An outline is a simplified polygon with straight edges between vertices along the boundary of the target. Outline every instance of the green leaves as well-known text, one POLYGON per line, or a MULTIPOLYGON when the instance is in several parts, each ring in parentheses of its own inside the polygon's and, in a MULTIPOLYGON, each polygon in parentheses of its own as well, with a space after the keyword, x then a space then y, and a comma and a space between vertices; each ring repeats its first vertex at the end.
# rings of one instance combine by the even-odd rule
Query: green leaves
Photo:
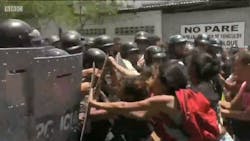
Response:
POLYGON ((87 20, 97 21, 104 17, 109 16, 115 15, 117 13, 119 4, 118 6, 116 0, 86 0, 77 1, 67 0, 61 0, 55 1, 49 0, 45 1, 29 0, 28 1, 24 0, 15 1, 9 0, 0 0, 0 7, 2 10, 6 6, 23 6, 23 12, 8 12, 0 11, 0 19, 14 18, 21 19, 26 21, 30 21, 37 26, 41 28, 41 24, 45 25, 51 21, 54 21, 58 25, 62 24, 66 24, 69 26, 75 27, 77 25, 85 24, 87 20), (77 15, 75 8, 82 6, 82 12, 80 15, 80 11, 77 15))

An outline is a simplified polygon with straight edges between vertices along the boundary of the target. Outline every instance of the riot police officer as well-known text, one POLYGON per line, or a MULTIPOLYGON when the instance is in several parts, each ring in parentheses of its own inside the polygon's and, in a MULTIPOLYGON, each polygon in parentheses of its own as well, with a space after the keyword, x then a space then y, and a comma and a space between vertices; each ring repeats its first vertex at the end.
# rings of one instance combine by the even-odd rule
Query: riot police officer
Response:
POLYGON ((138 71, 142 71, 142 67, 143 67, 145 62, 144 58, 143 54, 144 55, 145 50, 149 45, 150 47, 150 42, 149 38, 150 34, 148 32, 142 31, 140 31, 136 33, 134 38, 134 42, 138 45, 137 46, 140 50, 139 60, 137 62, 137 69, 138 71))
POLYGON ((88 48, 93 48, 94 46, 94 39, 96 38, 90 37, 88 38, 86 38, 84 44, 86 50, 90 49, 88 48))
POLYGON ((138 31, 140 32, 137 32, 134 38, 134 42, 135 42, 140 50, 141 53, 143 54, 146 48, 150 45, 150 41, 149 38, 150 34, 148 32, 142 31, 138 31))
POLYGON ((222 45, 223 47, 223 43, 220 39, 216 38, 211 38, 210 41, 210 45, 207 50, 208 53, 213 56, 216 57, 216 54, 218 58, 222 53, 223 51, 222 45))
POLYGON ((85 93, 89 91, 91 78, 90 77, 92 73, 97 73, 102 67, 105 60, 106 55, 102 50, 95 48, 90 48, 84 53, 83 54, 83 59, 82 63, 83 68, 82 73, 82 77, 83 77, 81 85, 81 91, 85 93), (93 61, 95 64, 96 70, 93 72, 93 61))
POLYGON ((87 69, 88 68, 92 68, 92 65, 94 61, 95 63, 96 68, 97 68, 101 69, 103 65, 104 61, 106 57, 105 51, 104 53, 102 50, 101 50, 97 48, 91 48, 89 49, 84 53, 83 58, 83 68, 87 69))
POLYGON ((32 41, 34 38, 32 32, 33 34, 33 28, 27 23, 21 20, 17 19, 7 19, 9 20, 4 20, 4 21, 0 23, 0 47, 3 48, 22 47, 31 47, 32 45, 32 41))
MULTIPOLYGON (((106 57, 106 56, 105 52, 97 48, 90 48, 84 53, 83 58, 83 69, 84 67, 83 74, 83 81, 81 84, 81 88, 82 92, 88 92, 90 85, 90 75, 93 73, 98 76, 99 70, 101 70, 106 57), (96 69, 94 73, 92 67, 94 61, 96 69)), ((99 119, 95 119, 99 116, 95 109, 91 109, 90 112, 90 120, 87 122, 89 123, 85 131, 83 139, 88 141, 104 141, 107 134, 109 132, 110 124, 108 120, 99 119)), ((86 107, 86 100, 83 100, 81 103, 80 120, 82 120, 85 118, 83 113, 85 113, 86 107)), ((103 87, 102 85, 101 90, 103 87)), ((86 98, 87 97, 83 98, 86 99, 86 98)))
POLYGON ((149 45, 155 45, 160 47, 161 45, 161 38, 158 36, 154 34, 150 34, 152 35, 149 35, 148 40, 149 38, 149 45))
POLYGON ((168 44, 168 51, 170 59, 182 59, 187 56, 186 47, 187 39, 181 35, 173 35, 169 37, 168 44))
POLYGON ((131 62, 134 67, 136 67, 137 64, 136 64, 139 58, 138 59, 139 55, 139 49, 136 44, 135 44, 132 42, 127 42, 121 45, 121 49, 120 53, 122 58, 127 60, 131 62))
POLYGON ((114 52, 114 56, 117 56, 119 53, 121 49, 121 46, 122 42, 121 44, 122 41, 120 37, 114 37, 113 41, 114 45, 113 46, 114 50, 113 48, 114 52))
POLYGON ((163 49, 157 46, 149 46, 146 50, 144 54, 145 64, 148 66, 150 66, 154 64, 155 63, 160 63, 166 61, 167 57, 166 53, 162 50, 163 49))
POLYGON ((57 35, 52 35, 46 39, 48 45, 51 45, 55 47, 60 48, 60 37, 57 35))
POLYGON ((83 47, 82 36, 76 31, 71 30, 69 31, 68 31, 62 34, 61 37, 60 41, 61 43, 61 48, 71 54, 79 53, 83 51, 83 47))
POLYGON ((114 54, 113 45, 114 45, 113 41, 111 37, 107 35, 101 35, 97 37, 96 37, 93 42, 94 42, 93 45, 94 47, 100 49, 111 56, 112 56, 116 55, 114 54))
POLYGON ((199 48, 201 51, 207 52, 207 50, 210 44, 210 39, 208 35, 206 34, 199 34, 195 39, 194 41, 195 47, 199 48))

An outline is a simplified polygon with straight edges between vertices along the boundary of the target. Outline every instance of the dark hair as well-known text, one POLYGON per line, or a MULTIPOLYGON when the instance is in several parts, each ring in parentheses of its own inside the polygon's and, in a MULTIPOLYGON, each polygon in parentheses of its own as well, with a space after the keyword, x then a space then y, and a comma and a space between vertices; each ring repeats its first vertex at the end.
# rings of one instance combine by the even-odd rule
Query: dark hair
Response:
POLYGON ((126 78, 122 81, 122 85, 121 92, 123 95, 123 96, 128 97, 132 97, 132 99, 128 100, 126 98, 121 100, 127 101, 131 101, 129 102, 142 100, 144 99, 148 97, 149 97, 149 92, 147 88, 146 82, 140 77, 128 77, 126 78))
POLYGON ((189 63, 189 68, 190 70, 192 66, 195 74, 196 78, 199 81, 206 81, 210 80, 219 73, 220 69, 220 65, 219 61, 211 56, 210 54, 202 52, 196 50, 194 51, 193 51, 190 57, 189 63))
POLYGON ((159 76, 158 74, 160 81, 164 84, 165 84, 167 91, 166 93, 173 94, 175 94, 175 91, 180 90, 178 89, 186 88, 187 83, 187 79, 185 69, 185 67, 182 62, 178 61, 179 60, 174 60, 172 59, 165 63, 160 65, 159 70, 159 76))

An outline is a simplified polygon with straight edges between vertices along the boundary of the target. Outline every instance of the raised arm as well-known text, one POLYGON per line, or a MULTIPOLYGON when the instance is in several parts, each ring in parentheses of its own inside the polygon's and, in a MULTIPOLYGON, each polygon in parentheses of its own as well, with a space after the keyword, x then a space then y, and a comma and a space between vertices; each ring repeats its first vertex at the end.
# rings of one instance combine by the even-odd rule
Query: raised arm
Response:
POLYGON ((235 110, 225 109, 221 109, 221 113, 223 117, 231 118, 245 121, 250 121, 250 109, 242 111, 240 110, 235 110))
POLYGON ((133 71, 125 68, 117 63, 113 57, 109 57, 110 63, 111 61, 112 66, 114 66, 114 68, 124 75, 129 76, 137 76, 141 74, 136 71, 133 71))
POLYGON ((96 73, 95 74, 98 78, 100 76, 101 70, 100 70, 96 68, 95 67, 95 72, 94 71, 94 69, 93 68, 90 68, 82 70, 82 76, 85 77, 91 75, 93 73, 96 73))
POLYGON ((140 118, 147 116, 148 118, 152 116, 153 114, 161 112, 166 112, 170 110, 172 108, 174 108, 173 104, 175 100, 173 99, 176 99, 172 96, 162 95, 161 96, 157 96, 151 97, 147 99, 141 101, 133 102, 108 102, 108 103, 93 101, 95 100, 90 100, 90 102, 91 106, 102 109, 104 109, 110 112, 117 114, 121 114, 127 116, 134 116, 140 118), (137 111, 145 111, 145 113, 139 112, 137 111))

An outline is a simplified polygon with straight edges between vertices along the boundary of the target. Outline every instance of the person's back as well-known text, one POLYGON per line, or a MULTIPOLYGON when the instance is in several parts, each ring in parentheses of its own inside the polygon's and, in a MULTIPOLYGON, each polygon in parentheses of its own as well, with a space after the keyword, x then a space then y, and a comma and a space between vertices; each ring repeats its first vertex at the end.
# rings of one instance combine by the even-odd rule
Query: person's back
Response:
POLYGON ((206 53, 202 53, 198 51, 194 51, 191 56, 188 65, 188 70, 191 83, 191 88, 194 90, 202 92, 207 99, 211 102, 212 106, 216 111, 217 107, 217 104, 221 97, 222 90, 219 84, 219 82, 217 76, 219 72, 219 64, 216 59, 215 59, 210 55, 206 53))
MULTIPOLYGON (((112 132, 115 136, 115 138, 111 141, 115 141, 123 136, 126 140, 127 141, 148 141, 150 140, 150 136, 152 132, 152 128, 149 123, 148 121, 144 120, 135 119, 122 116, 118 116, 118 118, 114 120, 114 125, 112 128, 112 132)), ((148 90, 141 85, 144 82, 140 82, 140 77, 131 77, 133 78, 128 78, 123 81, 121 91, 121 95, 119 96, 122 101, 126 101, 130 102, 142 100, 148 97, 149 97, 148 90)))
POLYGON ((215 111, 218 104, 218 102, 220 99, 219 95, 215 92, 213 87, 212 84, 211 84, 208 82, 203 82, 201 83, 195 87, 193 87, 191 88, 197 91, 202 92, 207 99, 209 99, 210 103, 211 101, 211 105, 215 111))
MULTIPOLYGON (((125 141, 146 141, 150 140, 150 136, 152 132, 152 128, 149 123, 149 122, 144 120, 140 120, 129 118, 122 116, 120 116, 115 120, 114 127, 112 127, 112 133, 116 135, 114 136, 119 136, 118 138, 122 136, 127 140, 125 141)), ((114 141, 113 139, 112 141, 114 141)))
POLYGON ((202 93, 189 89, 181 89, 175 92, 179 109, 181 111, 178 113, 174 112, 170 114, 161 113, 154 117, 152 123, 155 129, 156 134, 163 140, 172 141, 216 141, 219 135, 219 131, 216 113, 211 107, 209 101, 204 97, 202 93))

